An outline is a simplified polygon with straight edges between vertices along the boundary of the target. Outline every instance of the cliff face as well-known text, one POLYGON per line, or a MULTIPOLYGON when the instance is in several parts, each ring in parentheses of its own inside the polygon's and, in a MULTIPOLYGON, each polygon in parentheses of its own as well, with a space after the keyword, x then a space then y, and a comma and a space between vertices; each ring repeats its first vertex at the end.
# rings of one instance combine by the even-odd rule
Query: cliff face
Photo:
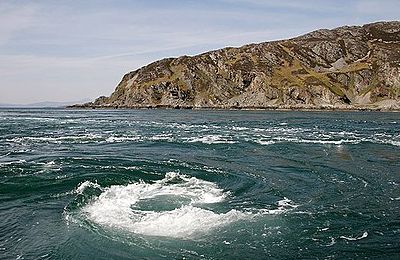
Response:
POLYGON ((351 109, 400 109, 400 21, 375 23, 362 26, 347 26, 329 30, 319 30, 293 39, 246 45, 239 48, 226 48, 190 57, 169 58, 157 61, 125 75, 110 97, 100 97, 93 102, 82 105, 84 107, 126 107, 130 108, 143 107, 208 108, 297 108, 321 109, 326 108, 351 109))

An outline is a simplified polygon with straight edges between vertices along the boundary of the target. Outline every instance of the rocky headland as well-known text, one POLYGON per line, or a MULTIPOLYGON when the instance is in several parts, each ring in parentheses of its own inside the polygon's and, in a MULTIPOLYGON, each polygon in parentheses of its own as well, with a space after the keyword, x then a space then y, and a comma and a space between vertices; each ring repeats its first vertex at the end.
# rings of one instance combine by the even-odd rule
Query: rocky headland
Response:
POLYGON ((292 39, 246 45, 238 48, 225 48, 197 55, 162 59, 124 75, 114 92, 108 97, 102 96, 91 102, 72 106, 80 108, 201 108, 224 109, 328 109, 351 110, 400 110, 400 21, 380 22, 358 26, 345 26, 330 30, 322 29, 292 39))

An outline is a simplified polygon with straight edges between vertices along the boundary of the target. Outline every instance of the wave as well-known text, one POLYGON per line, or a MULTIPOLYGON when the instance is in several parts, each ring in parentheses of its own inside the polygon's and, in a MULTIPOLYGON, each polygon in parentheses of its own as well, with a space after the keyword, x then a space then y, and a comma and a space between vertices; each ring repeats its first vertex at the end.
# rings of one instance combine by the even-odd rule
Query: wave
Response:
POLYGON ((15 165, 23 164, 27 162, 27 161, 23 159, 19 159, 21 160, 16 161, 0 162, 0 166, 15 165))
POLYGON ((340 145, 345 143, 350 144, 357 144, 361 142, 361 140, 342 139, 338 140, 317 140, 303 139, 299 139, 292 142, 303 143, 321 144, 329 144, 340 145))
POLYGON ((153 141, 163 141, 174 142, 175 140, 172 134, 157 134, 159 135, 154 135, 147 138, 148 140, 153 141))
POLYGON ((361 235, 363 236, 355 237, 350 237, 344 236, 340 236, 341 239, 344 239, 350 241, 355 241, 363 239, 367 237, 368 237, 368 232, 365 232, 361 235))
POLYGON ((400 139, 399 141, 393 140, 378 140, 380 141, 375 141, 375 143, 379 143, 388 144, 395 146, 400 146, 400 139))
POLYGON ((111 136, 105 139, 105 141, 109 143, 116 143, 128 141, 136 141, 140 140, 140 137, 138 136, 120 136, 122 137, 115 136, 111 136))
POLYGON ((285 197, 281 200, 277 201, 277 208, 275 209, 262 209, 261 212, 265 214, 280 214, 285 212, 289 210, 290 209, 294 209, 298 207, 298 205, 294 204, 293 201, 285 197))
POLYGON ((206 136, 196 137, 191 137, 186 139, 187 142, 190 143, 200 142, 206 144, 233 144, 238 142, 230 139, 232 138, 226 136, 218 135, 204 135, 206 136))
POLYGON ((82 135, 75 135, 55 136, 43 136, 39 137, 33 136, 17 137, 10 139, 6 139, 6 141, 20 143, 22 143, 26 141, 31 142, 46 142, 60 144, 64 142, 71 141, 87 142, 91 140, 98 139, 102 138, 102 136, 94 134, 86 134, 82 135))
POLYGON ((96 188, 101 189, 101 186, 99 184, 89 181, 85 181, 81 183, 80 183, 76 189, 75 188, 74 193, 79 194, 83 194, 84 191, 90 187, 91 188, 96 188))
POLYGON ((174 172, 168 172, 163 179, 150 183, 141 182, 125 185, 113 185, 107 188, 102 188, 96 183, 87 181, 80 184, 75 190, 75 194, 83 194, 88 188, 96 188, 102 191, 99 196, 91 200, 80 209, 80 214, 88 221, 107 228, 116 229, 143 235, 191 239, 202 235, 219 228, 241 220, 248 220, 261 215, 272 214, 279 214, 296 207, 289 199, 285 198, 277 202, 277 209, 264 209, 260 210, 250 209, 243 210, 233 209, 223 212, 215 212, 209 208, 217 203, 221 203, 231 196, 230 192, 222 190, 214 183, 174 172))
POLYGON ((296 127, 292 127, 288 125, 271 126, 263 128, 258 127, 228 126, 214 126, 182 124, 166 124, 154 122, 150 124, 153 127, 159 127, 158 132, 153 129, 147 131, 135 130, 132 134, 122 133, 111 131, 87 133, 75 135, 55 136, 55 133, 50 133, 46 136, 31 136, 15 137, 5 141, 22 144, 37 143, 53 143, 57 144, 68 143, 109 143, 148 142, 191 143, 201 143, 210 145, 217 144, 225 144, 232 145, 240 143, 253 143, 263 145, 273 145, 279 143, 296 143, 330 145, 357 144, 365 142, 400 146, 400 135, 388 132, 368 133, 361 133, 357 131, 326 131, 322 129, 316 129, 296 127))
POLYGON ((277 143, 276 141, 270 140, 255 140, 254 142, 259 144, 262 145, 269 145, 277 143))
POLYGON ((11 152, 7 152, 4 154, 0 155, 0 158, 6 157, 11 154, 11 152))

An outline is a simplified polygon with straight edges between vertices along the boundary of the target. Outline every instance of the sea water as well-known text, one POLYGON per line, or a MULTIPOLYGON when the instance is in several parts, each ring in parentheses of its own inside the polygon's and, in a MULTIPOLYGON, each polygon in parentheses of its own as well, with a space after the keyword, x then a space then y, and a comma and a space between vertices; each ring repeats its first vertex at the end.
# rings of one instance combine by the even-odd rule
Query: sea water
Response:
POLYGON ((7 259, 205 259, 271 259, 317 258, 321 259, 366 258, 399 259, 400 253, 400 114, 377 112, 313 112, 170 110, 78 110, 56 109, 0 109, 0 259, 7 259))

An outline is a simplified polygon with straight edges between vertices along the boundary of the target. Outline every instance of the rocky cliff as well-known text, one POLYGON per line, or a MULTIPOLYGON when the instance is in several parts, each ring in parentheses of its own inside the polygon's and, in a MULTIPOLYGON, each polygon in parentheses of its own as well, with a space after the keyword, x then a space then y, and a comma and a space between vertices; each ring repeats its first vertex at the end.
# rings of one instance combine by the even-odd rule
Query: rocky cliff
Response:
POLYGON ((100 108, 108 107, 119 108, 161 107, 182 108, 271 108, 294 109, 400 109, 400 21, 381 22, 359 26, 345 26, 331 30, 321 29, 293 39, 247 45, 237 48, 226 48, 197 55, 163 59, 126 74, 110 97, 100 97, 93 102, 76 106, 100 108))

